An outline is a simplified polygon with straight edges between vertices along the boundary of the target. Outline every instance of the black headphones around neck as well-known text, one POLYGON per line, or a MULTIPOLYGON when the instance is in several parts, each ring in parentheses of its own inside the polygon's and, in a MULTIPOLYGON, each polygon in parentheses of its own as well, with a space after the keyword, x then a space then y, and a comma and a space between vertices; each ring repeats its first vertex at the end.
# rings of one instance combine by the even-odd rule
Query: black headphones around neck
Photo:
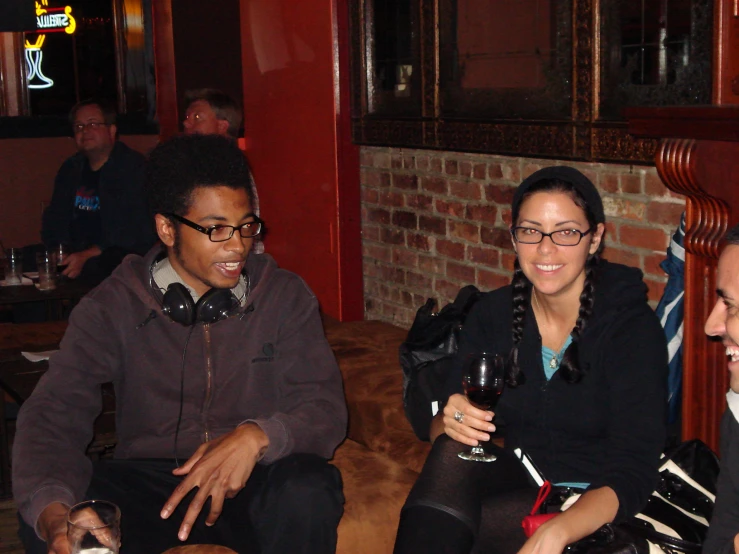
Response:
MULTIPOLYGON (((214 323, 234 315, 241 306, 241 300, 234 295, 231 289, 210 288, 196 303, 193 299, 189 291, 183 284, 176 282, 170 284, 164 292, 161 301, 162 312, 172 320, 186 326, 192 326, 198 323, 214 323)), ((155 265, 167 256, 161 256, 150 265, 150 285, 155 292, 159 293, 163 290, 155 282, 153 273, 155 265)), ((243 298, 248 298, 250 291, 250 280, 248 274, 244 274, 246 289, 243 298)))
POLYGON ((197 323, 213 323, 229 317, 240 306, 240 302, 234 295, 230 289, 219 289, 213 288, 207 291, 198 301, 194 302, 192 296, 183 284, 175 282, 170 284, 163 296, 162 303, 162 312, 176 322, 186 326, 191 326, 197 323))

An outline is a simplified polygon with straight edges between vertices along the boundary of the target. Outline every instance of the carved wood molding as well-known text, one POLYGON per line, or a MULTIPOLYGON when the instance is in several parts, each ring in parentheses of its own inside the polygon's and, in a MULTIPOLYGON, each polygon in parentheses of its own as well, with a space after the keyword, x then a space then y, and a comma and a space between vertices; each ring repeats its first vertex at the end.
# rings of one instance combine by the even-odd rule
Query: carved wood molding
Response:
POLYGON ((739 215, 739 198, 735 191, 739 175, 739 134, 737 128, 739 109, 734 107, 705 106, 689 108, 635 108, 627 111, 630 132, 642 137, 662 138, 655 160, 658 173, 669 190, 686 197, 685 282, 683 366, 682 439, 700 438, 718 451, 721 419, 725 406, 725 395, 728 385, 726 358, 721 344, 706 338, 703 326, 716 301, 716 268, 721 239, 730 224, 736 223, 739 215))
POLYGON ((688 217, 685 241, 685 247, 687 251, 700 256, 717 259, 719 252, 719 240, 727 229, 729 212, 725 203, 707 194, 696 176, 696 152, 697 141, 693 139, 666 139, 661 145, 656 157, 656 165, 658 173, 667 187, 674 192, 687 197, 688 217))
MULTIPOLYGON (((722 394, 729 385, 721 345, 710 342, 704 333, 703 325, 715 301, 715 272, 721 238, 727 228, 730 211, 726 203, 708 193, 712 171, 706 173, 702 168, 704 155, 709 158, 715 143, 706 144, 691 138, 671 138, 663 141, 656 156, 657 172, 669 189, 686 197, 686 234, 684 244, 686 251, 685 282, 686 297, 683 350, 683 414, 682 439, 700 438, 717 451, 719 446, 719 424, 725 405, 722 394)), ((731 146, 739 156, 739 145, 731 146)))
POLYGON ((657 139, 633 137, 624 126, 616 127, 604 127, 589 125, 577 125, 572 122, 528 124, 504 122, 477 122, 446 120, 381 119, 380 118, 354 118, 352 134, 354 142, 367 145, 446 150, 461 150, 475 152, 534 157, 554 157, 573 160, 584 159, 607 162, 652 163, 659 143, 657 139), (587 152, 583 152, 582 146, 587 144, 587 152))

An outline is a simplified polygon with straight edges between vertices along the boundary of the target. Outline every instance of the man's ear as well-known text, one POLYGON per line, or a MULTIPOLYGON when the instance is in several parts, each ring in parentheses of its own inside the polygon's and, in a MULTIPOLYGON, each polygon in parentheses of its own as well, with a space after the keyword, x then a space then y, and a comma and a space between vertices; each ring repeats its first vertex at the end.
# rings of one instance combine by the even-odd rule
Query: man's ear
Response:
POLYGON ((175 243, 175 229, 173 224, 168 218, 161 214, 155 214, 155 226, 159 237, 163 244, 168 247, 173 247, 175 243))
POLYGON ((219 135, 228 136, 228 134, 229 124, 227 120, 221 119, 217 119, 216 124, 217 122, 217 127, 219 135))
POLYGON ((111 141, 115 142, 117 134, 117 127, 115 124, 111 124, 108 128, 110 134, 111 140, 111 141))

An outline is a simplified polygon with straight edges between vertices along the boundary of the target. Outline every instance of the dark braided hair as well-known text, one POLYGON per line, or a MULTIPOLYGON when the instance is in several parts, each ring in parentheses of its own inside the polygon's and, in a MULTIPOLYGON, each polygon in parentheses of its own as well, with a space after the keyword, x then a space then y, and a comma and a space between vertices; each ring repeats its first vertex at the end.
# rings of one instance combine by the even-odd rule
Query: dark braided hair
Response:
POLYGON ((513 346, 510 353, 506 374, 506 382, 508 386, 515 387, 525 382, 525 376, 518 363, 518 346, 523 336, 524 323, 526 311, 530 304, 532 285, 521 269, 517 256, 514 263, 514 272, 512 282, 513 314, 513 323, 512 327, 513 341, 513 346))
MULTIPOLYGON (((604 247, 604 243, 602 239, 598 250, 588 257, 585 266, 585 280, 580 299, 580 306, 576 325, 572 331, 572 342, 565 352, 560 365, 560 371, 563 378, 567 383, 578 383, 585 373, 579 366, 579 340, 592 313, 595 289, 595 270, 600 261, 600 254, 604 247)), ((522 270, 516 257, 512 282, 513 315, 512 330, 513 345, 510 353, 506 370, 506 381, 508 386, 515 387, 524 383, 526 378, 518 362, 519 345, 522 339, 526 312, 530 305, 532 284, 522 270)), ((538 182, 529 188, 522 201, 511 214, 514 226, 518 219, 520 207, 530 195, 539 192, 562 192, 568 194, 584 212, 591 228, 596 226, 595 217, 582 196, 570 183, 557 179, 551 179, 538 182)))

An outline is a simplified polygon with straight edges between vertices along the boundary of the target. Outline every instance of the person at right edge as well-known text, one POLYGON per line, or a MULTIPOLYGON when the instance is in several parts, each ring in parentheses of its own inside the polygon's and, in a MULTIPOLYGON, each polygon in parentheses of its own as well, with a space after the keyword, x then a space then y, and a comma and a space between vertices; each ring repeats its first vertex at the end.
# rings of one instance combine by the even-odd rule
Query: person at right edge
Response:
POLYGON ((473 307, 462 331, 456 366, 449 377, 449 400, 431 424, 432 451, 403 508, 394 553, 435 553, 560 554, 568 545, 592 533, 606 523, 622 521, 642 510, 657 483, 659 460, 666 438, 667 345, 661 324, 648 303, 647 289, 639 270, 601 260, 606 219, 601 198, 592 181, 572 167, 550 167, 535 172, 516 189, 512 203, 511 239, 517 256, 512 284, 486 294, 473 307), (461 392, 463 364, 468 355, 484 351, 507 356, 506 383, 495 413, 475 408, 461 392), (550 482, 584 488, 582 496, 570 508, 544 523, 527 540, 520 522, 530 511, 538 492, 513 449, 523 450, 550 482), (492 464, 461 460, 456 454, 480 443, 499 457, 492 464), (500 448, 489 442, 497 426, 504 426, 505 448, 500 448))
POLYGON ((730 389, 727 393, 727 408, 721 421, 721 463, 717 489, 716 502, 703 550, 704 554, 724 554, 739 553, 739 224, 730 229, 724 238, 725 246, 719 258, 717 273, 717 301, 705 324, 705 333, 721 341, 726 350, 730 389))

